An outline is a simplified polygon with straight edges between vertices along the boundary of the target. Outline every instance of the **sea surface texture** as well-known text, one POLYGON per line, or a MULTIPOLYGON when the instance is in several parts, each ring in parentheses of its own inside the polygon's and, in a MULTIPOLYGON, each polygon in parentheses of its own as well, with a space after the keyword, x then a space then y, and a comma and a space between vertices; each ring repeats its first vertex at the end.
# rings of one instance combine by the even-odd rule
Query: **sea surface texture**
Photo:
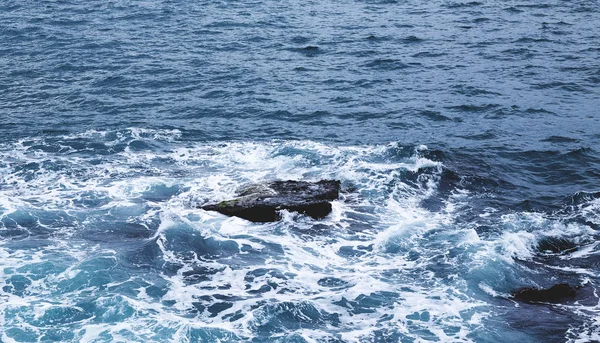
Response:
POLYGON ((0 2, 0 342, 250 342, 255 343, 454 342, 600 342, 600 3, 595 0, 492 0, 488 1, 362 0, 279 1, 265 0, 117 0, 95 1, 4 0, 0 2), (281 222, 260 224, 196 208, 202 205, 231 198, 245 184, 278 180, 314 180, 340 179, 343 190, 329 217, 319 220, 285 210, 281 222), (521 287, 547 288, 566 283, 576 288, 576 296, 553 303, 523 303, 511 297, 521 287))

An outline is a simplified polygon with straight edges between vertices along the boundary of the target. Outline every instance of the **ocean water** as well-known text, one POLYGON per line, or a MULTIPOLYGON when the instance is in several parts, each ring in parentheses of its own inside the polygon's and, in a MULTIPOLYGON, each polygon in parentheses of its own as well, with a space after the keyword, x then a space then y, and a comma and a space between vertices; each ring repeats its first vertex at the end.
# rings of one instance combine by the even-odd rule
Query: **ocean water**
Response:
POLYGON ((233 1, 171 0, 49 1, 0 1, 0 342, 330 342, 600 342, 600 230, 600 3, 591 0, 421 1, 413 0, 233 1), (339 179, 344 190, 327 218, 318 220, 286 211, 281 222, 260 224, 197 209, 199 205, 230 198, 246 183, 280 180, 339 179), (580 287, 576 298, 555 304, 529 304, 513 301, 511 293, 523 287, 548 288, 561 282, 580 287))

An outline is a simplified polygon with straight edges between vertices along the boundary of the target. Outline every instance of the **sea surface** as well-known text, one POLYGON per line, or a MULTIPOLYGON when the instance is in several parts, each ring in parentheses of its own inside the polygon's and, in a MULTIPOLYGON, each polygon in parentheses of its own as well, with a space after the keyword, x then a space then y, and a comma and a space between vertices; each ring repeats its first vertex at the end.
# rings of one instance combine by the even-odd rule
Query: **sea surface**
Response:
POLYGON ((0 342, 250 342, 254 343, 449 342, 600 342, 600 3, 595 0, 492 0, 488 1, 360 0, 281 1, 263 0, 105 0, 1 0, 0 5, 0 342), (330 216, 320 220, 285 211, 281 222, 257 224, 196 208, 201 205, 231 198, 242 185, 275 180, 314 180, 339 179, 344 189, 330 216), (557 303, 522 304, 511 296, 523 287, 548 288, 562 282, 578 288, 577 297, 557 303))

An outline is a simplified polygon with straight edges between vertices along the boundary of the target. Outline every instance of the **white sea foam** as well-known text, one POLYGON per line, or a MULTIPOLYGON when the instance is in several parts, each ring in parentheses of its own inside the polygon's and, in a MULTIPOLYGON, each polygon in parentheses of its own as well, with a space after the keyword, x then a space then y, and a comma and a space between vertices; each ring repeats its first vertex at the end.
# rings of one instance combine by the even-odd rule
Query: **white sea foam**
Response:
MULTIPOLYGON (((0 219, 11 218, 23 211, 34 213, 40 226, 51 230, 50 243, 35 250, 12 250, 0 244, 0 256, 6 264, 0 271, 0 281, 7 282, 14 274, 29 278, 26 294, 0 290, 0 318, 5 327, 31 326, 34 320, 6 314, 17 309, 40 319, 47 311, 64 305, 76 313, 90 297, 98 309, 108 309, 101 316, 72 323, 76 341, 94 342, 110 336, 112 340, 162 341, 167 337, 174 342, 193 341, 194 330, 220 330, 243 340, 255 336, 257 328, 273 321, 284 311, 275 306, 292 303, 290 313, 307 326, 289 330, 310 343, 336 336, 347 342, 373 341, 380 332, 397 332, 414 340, 433 339, 446 342, 472 341, 470 333, 481 327, 483 319, 493 314, 488 304, 469 293, 479 291, 490 297, 505 297, 507 289, 497 289, 492 277, 488 283, 476 280, 496 265, 498 274, 515 269, 515 262, 535 258, 537 242, 546 237, 589 237, 595 233, 589 226, 563 223, 538 213, 515 213, 501 216, 497 226, 503 230, 483 237, 467 223, 457 223, 455 219, 470 200, 470 193, 459 189, 441 201, 443 207, 435 213, 421 207, 421 202, 435 195, 444 165, 421 156, 426 147, 417 147, 411 157, 395 156, 396 144, 377 146, 333 146, 308 141, 195 143, 179 143, 181 132, 130 129, 120 133, 93 131, 61 138, 99 140, 115 151, 105 157, 85 156, 70 146, 56 153, 28 148, 31 144, 24 141, 0 148, 2 175, 0 191, 0 219), (349 192, 333 203, 333 213, 320 222, 285 210, 281 223, 258 224, 196 209, 197 205, 231 198, 242 184, 279 179, 316 180, 326 178, 340 179, 349 192), (110 217, 118 223, 139 224, 153 232, 138 243, 157 247, 163 268, 140 273, 120 267, 124 254, 107 242, 87 240, 78 233, 110 217), (177 250, 177 246, 194 238, 206 245, 209 252, 177 250), (24 271, 51 260, 58 266, 37 276, 24 271), (162 147, 154 149, 117 148, 139 139, 162 147), (65 211, 70 217, 49 221, 42 217, 51 211, 65 211), (208 309, 219 304, 224 307, 216 314, 208 309), (85 278, 100 280, 98 285, 85 283, 85 278), (476 290, 469 290, 470 279, 475 280, 476 290), (21 168, 32 163, 30 173, 21 168), (74 288, 64 294, 62 286, 74 288)), ((577 258, 597 254, 594 244, 575 252, 577 258)), ((489 207, 481 217, 489 221, 497 211, 489 207)), ((31 231, 31 225, 16 218, 17 226, 31 231)), ((593 216, 595 205, 586 204, 586 215, 593 216)), ((289 334, 277 328, 274 338, 289 334)), ((41 334, 47 327, 32 327, 41 334)), ((41 145, 44 138, 34 138, 41 145)))

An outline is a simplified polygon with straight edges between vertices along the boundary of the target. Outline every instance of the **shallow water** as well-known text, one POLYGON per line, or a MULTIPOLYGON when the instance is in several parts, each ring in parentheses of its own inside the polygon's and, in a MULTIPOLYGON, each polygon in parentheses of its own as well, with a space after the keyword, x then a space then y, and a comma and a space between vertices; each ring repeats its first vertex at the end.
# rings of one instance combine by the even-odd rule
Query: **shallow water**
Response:
POLYGON ((0 342, 395 342, 600 341, 598 296, 600 205, 600 124, 598 84, 600 73, 599 5, 593 1, 552 2, 339 1, 286 4, 271 2, 116 1, 84 4, 71 1, 26 1, 0 4, 0 311, 0 342), (195 208, 199 205, 229 198, 244 184, 279 179, 307 180, 340 179, 344 192, 323 221, 288 212, 279 223, 256 224, 195 208), (580 287, 576 299, 559 304, 523 304, 510 300, 510 293, 521 287, 549 287, 560 282, 580 287))

